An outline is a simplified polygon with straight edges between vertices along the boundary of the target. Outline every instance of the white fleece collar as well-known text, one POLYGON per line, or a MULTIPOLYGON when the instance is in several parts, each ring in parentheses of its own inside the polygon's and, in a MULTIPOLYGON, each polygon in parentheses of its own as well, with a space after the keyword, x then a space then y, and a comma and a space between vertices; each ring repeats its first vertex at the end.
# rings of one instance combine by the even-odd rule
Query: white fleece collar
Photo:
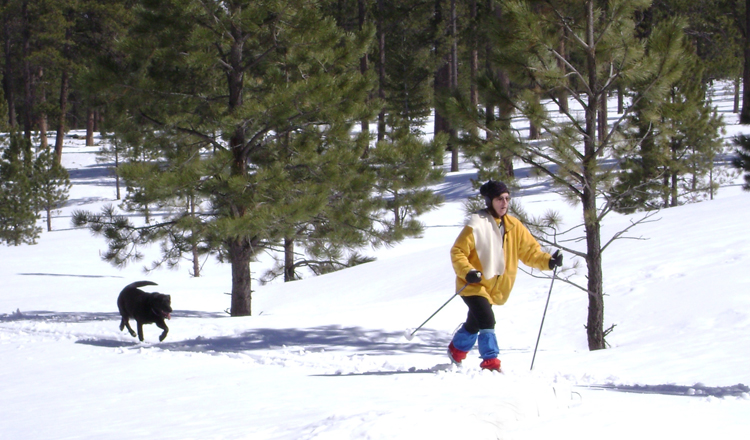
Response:
POLYGON ((503 274, 505 269, 505 261, 503 247, 503 223, 498 225, 494 217, 485 210, 480 210, 471 215, 468 225, 473 231, 476 251, 482 266, 484 279, 489 279, 503 274))

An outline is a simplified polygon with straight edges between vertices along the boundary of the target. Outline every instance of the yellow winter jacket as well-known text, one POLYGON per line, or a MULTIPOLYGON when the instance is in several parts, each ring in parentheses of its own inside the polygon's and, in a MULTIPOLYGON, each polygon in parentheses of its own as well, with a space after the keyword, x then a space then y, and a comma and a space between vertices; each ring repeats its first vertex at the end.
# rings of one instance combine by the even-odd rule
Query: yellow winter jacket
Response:
MULTIPOLYGON (((541 246, 522 223, 517 219, 507 214, 501 219, 495 219, 498 224, 503 220, 505 229, 503 244, 505 263, 505 272, 501 275, 488 280, 483 277, 480 283, 467 285, 460 296, 484 296, 494 305, 502 305, 507 301, 515 281, 517 273, 519 260, 530 267, 548 271, 551 255, 541 250, 541 246)), ((466 284, 465 277, 468 272, 473 269, 483 272, 480 260, 476 252, 474 235, 471 227, 465 226, 457 238, 451 250, 451 258, 456 276, 456 292, 466 284)))

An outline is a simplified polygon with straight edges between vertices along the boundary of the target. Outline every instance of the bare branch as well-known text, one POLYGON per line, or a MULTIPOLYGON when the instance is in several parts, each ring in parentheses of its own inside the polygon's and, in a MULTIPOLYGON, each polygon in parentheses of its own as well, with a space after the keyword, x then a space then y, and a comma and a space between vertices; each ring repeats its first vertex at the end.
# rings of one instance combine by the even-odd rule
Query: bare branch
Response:
MULTIPOLYGON (((565 283, 575 287, 583 291, 588 291, 588 289, 570 280, 570 277, 561 277, 559 273, 555 278, 565 283)), ((519 270, 524 273, 525 273, 534 278, 541 279, 552 279, 552 277, 548 275, 538 275, 532 271, 528 271, 523 268, 519 266, 519 270)))
POLYGON ((631 239, 646 240, 641 237, 621 237, 626 233, 635 226, 643 223, 647 223, 659 221, 660 219, 649 220, 650 218, 659 213, 658 209, 657 211, 648 211, 643 217, 638 220, 634 221, 631 220, 631 224, 626 228, 618 232, 611 237, 606 243, 602 246, 601 250, 602 254, 610 244, 616 240, 620 238, 627 238, 631 239))

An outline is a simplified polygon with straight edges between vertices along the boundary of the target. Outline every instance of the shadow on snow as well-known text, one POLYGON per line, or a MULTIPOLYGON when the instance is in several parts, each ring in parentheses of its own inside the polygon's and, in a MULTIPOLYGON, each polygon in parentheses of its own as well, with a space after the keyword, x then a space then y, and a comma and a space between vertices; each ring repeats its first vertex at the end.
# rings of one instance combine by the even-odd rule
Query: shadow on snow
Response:
MULTIPOLYGON (((118 321, 122 318, 119 312, 63 312, 41 311, 18 311, 8 314, 0 314, 0 322, 23 321, 44 321, 62 323, 78 323, 96 321, 114 320, 118 321)), ((223 313, 215 313, 191 311, 174 311, 171 316, 185 318, 209 318, 226 317, 227 315, 223 313)))
POLYGON ((587 387, 591 389, 615 391, 630 393, 670 395, 680 396, 715 397, 720 397, 741 396, 750 392, 750 388, 742 384, 738 384, 730 386, 724 386, 710 387, 699 383, 692 386, 675 385, 671 384, 653 385, 618 385, 614 384, 602 385, 592 385, 587 387))
POLYGON ((180 341, 151 344, 109 339, 89 339, 76 341, 77 343, 103 347, 127 347, 138 348, 146 346, 168 351, 205 353, 210 354, 240 353, 261 350, 277 350, 281 349, 293 351, 303 349, 307 352, 319 352, 354 351, 360 354, 379 355, 405 353, 403 352, 433 354, 443 352, 450 336, 442 332, 426 330, 420 331, 420 342, 406 342, 403 338, 403 333, 332 325, 308 328, 264 329, 254 329, 230 336, 200 337, 180 341))
MULTIPOLYGON (((426 329, 421 330, 418 341, 406 342, 401 332, 392 332, 354 327, 343 327, 336 325, 308 328, 266 329, 251 329, 235 335, 227 336, 202 337, 172 342, 151 343, 128 339, 96 338, 80 339, 75 343, 108 348, 138 348, 149 347, 172 351, 193 352, 215 354, 245 352, 259 350, 296 349, 303 348, 307 352, 324 351, 356 351, 363 354, 383 355, 402 352, 417 353, 442 353, 450 336, 442 332, 426 329)), ((18 311, 8 314, 0 314, 0 322, 25 321, 41 321, 61 323, 80 323, 98 321, 118 321, 122 318, 118 312, 73 312, 27 311, 18 311)), ((171 315, 176 318, 223 318, 228 316, 224 313, 213 313, 193 311, 176 310, 171 315)))

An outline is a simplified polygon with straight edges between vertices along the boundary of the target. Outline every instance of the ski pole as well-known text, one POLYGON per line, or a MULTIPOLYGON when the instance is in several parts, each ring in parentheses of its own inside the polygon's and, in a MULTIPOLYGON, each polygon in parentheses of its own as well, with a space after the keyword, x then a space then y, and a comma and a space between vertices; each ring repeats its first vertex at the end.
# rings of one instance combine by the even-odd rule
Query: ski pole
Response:
POLYGON ((449 299, 418 327, 414 330, 410 332, 409 328, 404 332, 404 336, 408 341, 412 340, 415 333, 419 330, 431 319, 451 301, 463 291, 470 283, 466 283, 464 286, 449 299))
POLYGON ((551 281, 547 299, 540 327, 538 336, 535 347, 531 365, 530 370, 533 370, 533 366, 538 346, 542 331, 542 329, 546 315, 547 310, 550 299, 553 284, 556 277, 557 265, 553 271, 552 281, 551 281))

